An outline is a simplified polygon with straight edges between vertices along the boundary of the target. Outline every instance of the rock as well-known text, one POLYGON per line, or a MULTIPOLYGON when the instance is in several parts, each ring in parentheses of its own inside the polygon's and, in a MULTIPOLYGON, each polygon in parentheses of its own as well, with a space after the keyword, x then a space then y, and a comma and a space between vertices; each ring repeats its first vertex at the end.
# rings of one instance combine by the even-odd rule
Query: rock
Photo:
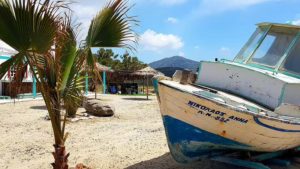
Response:
POLYGON ((114 114, 115 109, 109 105, 108 105, 104 103, 100 100, 92 99, 86 99, 83 103, 83 107, 85 108, 86 112, 92 115, 97 116, 113 116, 114 114))

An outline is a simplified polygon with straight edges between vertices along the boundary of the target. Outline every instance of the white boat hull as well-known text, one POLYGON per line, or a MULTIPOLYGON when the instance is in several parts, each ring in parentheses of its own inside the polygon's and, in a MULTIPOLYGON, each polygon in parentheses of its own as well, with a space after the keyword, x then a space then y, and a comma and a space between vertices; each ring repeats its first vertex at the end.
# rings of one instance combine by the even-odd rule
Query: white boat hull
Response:
POLYGON ((207 99, 207 98, 196 95, 192 92, 196 87, 187 85, 183 85, 170 81, 164 80, 157 84, 160 107, 168 140, 168 144, 172 155, 178 162, 186 162, 196 160, 200 158, 209 156, 229 150, 236 150, 264 152, 272 152, 294 148, 300 145, 300 125, 285 122, 278 120, 265 117, 261 115, 242 111, 224 103, 207 99))

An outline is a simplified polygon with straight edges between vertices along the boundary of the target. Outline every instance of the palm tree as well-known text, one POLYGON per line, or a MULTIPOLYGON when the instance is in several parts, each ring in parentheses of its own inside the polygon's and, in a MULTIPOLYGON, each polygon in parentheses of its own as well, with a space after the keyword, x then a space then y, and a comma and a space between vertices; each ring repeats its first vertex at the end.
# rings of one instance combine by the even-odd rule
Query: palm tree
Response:
MULTIPOLYGON (((65 131, 67 113, 63 114, 61 110, 63 104, 67 109, 72 107, 74 103, 79 105, 82 98, 83 77, 81 75, 86 63, 93 71, 95 63, 91 53, 91 47, 122 47, 130 49, 134 49, 128 42, 136 42, 134 38, 135 34, 132 29, 132 24, 136 23, 134 17, 128 17, 127 14, 129 9, 124 1, 120 0, 112 1, 100 11, 92 21, 84 48, 77 50, 76 37, 69 13, 64 12, 69 9, 67 2, 56 0, 0 0, 0 39, 18 51, 19 53, 0 65, 0 78, 2 78, 10 67, 16 68, 16 77, 12 80, 18 84, 21 84, 27 66, 29 66, 39 86, 47 108, 53 129, 54 137, 54 163, 52 164, 54 169, 68 169, 67 159, 69 155, 66 152, 64 144, 68 135, 65 131)), ((99 73, 95 72, 98 77, 99 73)))

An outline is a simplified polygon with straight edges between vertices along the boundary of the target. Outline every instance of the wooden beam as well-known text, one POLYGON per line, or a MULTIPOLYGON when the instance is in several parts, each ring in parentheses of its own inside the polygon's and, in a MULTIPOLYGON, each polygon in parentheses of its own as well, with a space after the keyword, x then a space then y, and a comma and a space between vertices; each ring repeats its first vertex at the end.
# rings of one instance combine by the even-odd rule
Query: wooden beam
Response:
POLYGON ((285 151, 278 151, 280 152, 265 153, 255 156, 251 157, 251 160, 258 161, 263 161, 268 160, 279 157, 280 156, 281 156, 287 152, 285 151))
POLYGON ((219 157, 215 157, 211 158, 211 160, 224 163, 229 164, 236 166, 244 167, 252 169, 270 169, 269 167, 264 165, 264 164, 256 162, 246 161, 248 160, 243 160, 232 158, 221 156, 217 156, 219 157))

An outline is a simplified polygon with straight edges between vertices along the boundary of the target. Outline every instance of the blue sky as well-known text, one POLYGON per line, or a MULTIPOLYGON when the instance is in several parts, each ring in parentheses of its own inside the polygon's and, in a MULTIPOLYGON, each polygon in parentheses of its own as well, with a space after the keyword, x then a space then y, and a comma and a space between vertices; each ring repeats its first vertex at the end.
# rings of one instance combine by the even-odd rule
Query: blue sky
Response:
MULTIPOLYGON (((232 59, 244 44, 255 29, 255 24, 261 22, 270 22, 285 23, 290 21, 296 24, 300 24, 300 0, 129 0, 129 4, 136 4, 129 14, 138 16, 141 25, 134 29, 140 34, 140 41, 137 50, 134 54, 141 60, 147 63, 171 56, 178 55, 198 61, 203 60, 212 60, 215 58, 221 58, 232 59)), ((72 5, 79 22, 82 22, 82 34, 85 34, 90 21, 97 11, 103 7, 109 0, 77 0, 78 3, 72 5)), ((124 50, 115 50, 121 54, 124 50)))

